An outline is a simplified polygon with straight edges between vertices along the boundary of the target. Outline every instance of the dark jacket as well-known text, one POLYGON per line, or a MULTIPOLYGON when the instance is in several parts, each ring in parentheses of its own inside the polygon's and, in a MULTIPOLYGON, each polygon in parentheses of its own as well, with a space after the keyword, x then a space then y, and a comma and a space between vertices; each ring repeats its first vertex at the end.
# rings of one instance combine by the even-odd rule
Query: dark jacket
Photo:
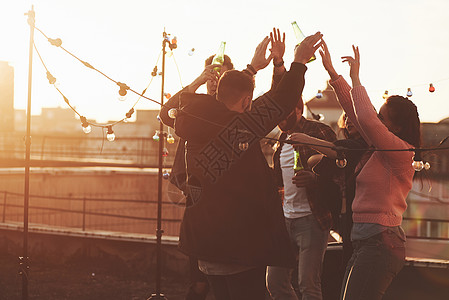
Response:
POLYGON ((187 197, 187 204, 180 232, 180 249, 188 255, 207 261, 239 264, 253 266, 272 265, 290 267, 294 264, 294 256, 286 229, 281 205, 270 169, 261 150, 259 141, 275 127, 296 105, 300 98, 304 84, 305 65, 293 63, 290 70, 284 76, 276 90, 268 92, 254 101, 250 112, 240 113, 228 110, 224 104, 214 100, 211 96, 186 93, 181 94, 178 115, 175 121, 175 133, 186 141, 186 157, 188 176, 186 191, 187 197))

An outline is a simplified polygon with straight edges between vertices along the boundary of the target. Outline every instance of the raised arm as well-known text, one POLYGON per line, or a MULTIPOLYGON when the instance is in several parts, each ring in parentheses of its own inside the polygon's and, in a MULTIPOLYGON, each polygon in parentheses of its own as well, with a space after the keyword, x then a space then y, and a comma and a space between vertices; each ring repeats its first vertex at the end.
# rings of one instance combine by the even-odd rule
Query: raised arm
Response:
MULTIPOLYGON (((358 124, 361 128, 363 137, 378 149, 399 148, 409 148, 408 144, 402 140, 389 130, 382 122, 375 111, 367 93, 364 87, 361 85, 359 76, 360 62, 360 56, 358 47, 353 46, 354 57, 348 56, 342 57, 343 62, 348 62, 350 66, 350 74, 353 84, 353 88, 351 91, 352 100, 358 124)), ((392 152, 387 155, 394 156, 401 156, 403 153, 396 152, 392 152)))
POLYGON ((293 133, 291 136, 291 140, 294 141, 303 143, 328 157, 332 158, 336 158, 337 154, 335 150, 333 150, 334 144, 331 142, 313 137, 303 133, 293 133))
POLYGON ((304 87, 304 75, 307 68, 305 64, 310 58, 321 44, 322 34, 318 32, 306 38, 300 45, 295 48, 295 57, 290 69, 283 77, 276 90, 272 93, 266 93, 257 101, 253 105, 251 111, 244 113, 248 118, 257 123, 260 128, 258 135, 265 135, 269 132, 284 118, 291 112, 301 98, 302 91, 304 87))
POLYGON ((183 92, 187 92, 194 93, 200 86, 204 84, 209 80, 218 81, 219 76, 218 72, 213 69, 217 67, 221 66, 217 64, 213 64, 205 67, 203 71, 193 82, 171 97, 164 105, 161 109, 159 115, 160 118, 165 125, 174 128, 174 120, 168 116, 168 111, 172 108, 178 108, 179 106, 180 94, 183 92))
POLYGON ((334 90, 337 96, 337 99, 348 117, 363 137, 368 144, 370 144, 370 142, 366 135, 364 135, 363 130, 358 122, 351 97, 351 88, 341 75, 336 72, 333 66, 331 56, 326 43, 323 40, 323 44, 319 52, 322 58, 322 62, 324 67, 327 71, 331 79, 330 83, 334 90))

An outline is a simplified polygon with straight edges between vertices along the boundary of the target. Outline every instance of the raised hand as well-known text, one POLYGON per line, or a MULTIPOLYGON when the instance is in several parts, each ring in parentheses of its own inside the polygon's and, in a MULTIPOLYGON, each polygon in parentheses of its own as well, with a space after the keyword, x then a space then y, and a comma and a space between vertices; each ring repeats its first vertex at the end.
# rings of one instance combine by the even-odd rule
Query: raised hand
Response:
POLYGON ((257 47, 254 55, 251 62, 252 67, 257 71, 258 71, 264 68, 269 64, 273 57, 273 56, 272 52, 268 57, 266 57, 266 53, 268 45, 271 40, 271 38, 267 36, 264 39, 257 47))
POLYGON ((273 57, 273 61, 275 65, 283 62, 283 56, 285 52, 285 34, 284 32, 281 40, 281 35, 279 29, 273 28, 273 32, 271 33, 270 34, 271 43, 271 47, 270 51, 273 57))
POLYGON ((205 67, 205 68, 201 74, 188 86, 188 91, 190 92, 194 92, 202 85, 209 81, 209 82, 213 83, 211 85, 216 87, 219 77, 220 79, 220 74, 214 69, 221 66, 220 64, 213 64, 205 67))
POLYGON ((358 47, 352 45, 353 51, 354 53, 354 57, 348 56, 343 56, 342 58, 342 62, 348 62, 350 66, 350 76, 352 80, 353 86, 353 87, 361 85, 359 76, 360 62, 360 56, 358 47))
POLYGON ((324 67, 327 71, 329 74, 331 78, 331 80, 335 80, 338 79, 338 74, 335 70, 332 63, 331 56, 326 43, 325 44, 324 39, 320 50, 319 51, 320 55, 322 58, 322 62, 324 67))
POLYGON ((317 49, 321 46, 322 42, 322 37, 323 35, 319 32, 318 32, 313 35, 306 37, 300 44, 296 46, 295 51, 294 63, 295 62, 301 63, 303 64, 307 63, 314 54, 317 49))

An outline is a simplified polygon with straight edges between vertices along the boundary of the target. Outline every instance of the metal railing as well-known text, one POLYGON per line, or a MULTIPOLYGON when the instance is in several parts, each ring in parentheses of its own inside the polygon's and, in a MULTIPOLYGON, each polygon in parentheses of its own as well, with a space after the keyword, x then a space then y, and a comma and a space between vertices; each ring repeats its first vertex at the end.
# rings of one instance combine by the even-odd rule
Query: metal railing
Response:
MULTIPOLYGON (((61 197, 37 195, 30 195, 30 201, 29 212, 30 223, 34 223, 51 226, 74 228, 85 230, 90 229, 112 231, 120 231, 134 233, 128 229, 120 230, 120 224, 126 224, 129 228, 130 223, 123 223, 119 220, 125 220, 140 221, 144 223, 135 223, 131 228, 135 228, 136 232, 149 231, 149 225, 157 221, 157 217, 139 216, 128 213, 138 210, 141 215, 143 212, 147 214, 155 214, 157 201, 153 200, 99 198, 82 197, 80 198, 72 197, 61 197), (107 212, 113 204, 124 204, 113 209, 114 210, 120 209, 124 213, 113 213, 107 212), (62 203, 64 202, 72 206, 80 206, 80 208, 54 207, 54 203, 62 203), (43 202, 54 201, 53 205, 32 204, 33 200, 43 202), (64 222, 54 221, 54 215, 64 215, 64 222), (89 208, 89 203, 97 203, 96 208, 89 208), (91 218, 89 224, 88 219, 89 215, 97 218, 91 218), (32 222, 39 217, 40 221, 32 222), (154 208, 148 207, 154 204, 154 208)), ((3 201, 0 205, 2 210, 2 223, 23 221, 22 209, 23 211, 23 204, 19 204, 24 195, 19 193, 4 191, 0 191, 3 196, 3 201)), ((172 223, 177 225, 181 222, 181 206, 177 205, 180 209, 179 214, 162 218, 163 223, 172 223)), ((164 201, 163 204, 168 205, 176 205, 170 201, 164 201)), ((168 232, 172 235, 177 235, 177 232, 168 232)))

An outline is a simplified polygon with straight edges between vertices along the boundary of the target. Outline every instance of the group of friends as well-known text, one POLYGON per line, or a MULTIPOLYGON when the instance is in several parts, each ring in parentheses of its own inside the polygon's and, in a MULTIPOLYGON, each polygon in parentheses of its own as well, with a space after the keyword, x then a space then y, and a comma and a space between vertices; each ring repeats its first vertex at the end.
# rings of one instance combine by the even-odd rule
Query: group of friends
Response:
POLYGON ((377 114, 359 78, 360 57, 358 47, 353 47, 354 55, 342 57, 343 62, 349 63, 352 86, 334 69, 329 50, 320 32, 305 38, 294 50, 294 58, 288 71, 284 64, 285 36, 276 28, 257 47, 251 62, 243 71, 235 70, 229 57, 225 56, 222 64, 212 64, 213 55, 206 60, 204 71, 189 85, 169 99, 160 112, 161 122, 173 128, 180 139, 170 179, 186 196, 186 207, 180 231, 179 247, 190 259, 192 284, 185 299, 205 299, 210 289, 216 300, 235 299, 265 300, 268 292, 272 299, 322 299, 321 275, 330 229, 338 231, 343 238, 344 244, 342 264, 346 267, 341 276, 341 299, 381 299, 393 279, 403 267, 405 260, 405 234, 401 227, 402 215, 407 207, 405 199, 412 186, 414 171, 412 165, 414 153, 409 151, 374 151, 385 149, 407 149, 420 147, 420 122, 416 106, 407 98, 395 95, 389 97, 377 114), (344 112, 338 123, 346 139, 339 139, 330 127, 318 121, 304 118, 302 94, 305 83, 306 64, 317 50, 330 77, 330 83, 344 112), (268 92, 253 100, 254 75, 273 62, 272 86, 268 92), (281 132, 273 158, 273 168, 269 167, 261 148, 261 140, 277 126, 281 132), (207 84, 207 94, 196 94, 197 88, 207 84), (292 280, 293 270, 297 273, 297 284, 292 280), (336 159, 345 161, 337 167, 336 159), (169 111, 176 109, 176 118, 169 111))

